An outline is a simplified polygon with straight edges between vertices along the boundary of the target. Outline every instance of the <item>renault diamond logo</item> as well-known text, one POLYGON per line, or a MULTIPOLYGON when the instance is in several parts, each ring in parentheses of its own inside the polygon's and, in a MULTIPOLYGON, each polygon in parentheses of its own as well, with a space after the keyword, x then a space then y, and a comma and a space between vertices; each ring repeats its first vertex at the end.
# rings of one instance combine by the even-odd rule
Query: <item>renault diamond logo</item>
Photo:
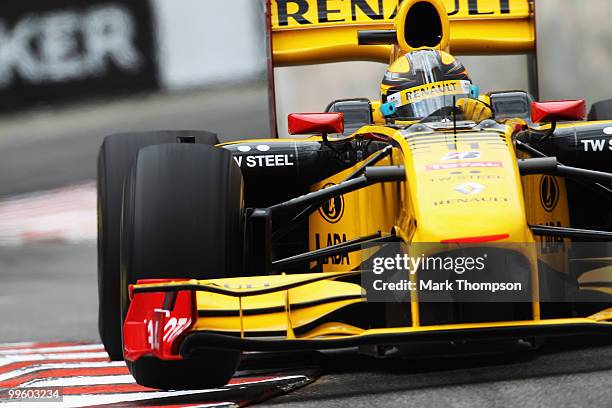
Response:
POLYGON ((456 191, 466 195, 476 195, 484 191, 485 187, 485 186, 482 185, 474 182, 468 182, 461 184, 456 187, 455 190, 456 191))

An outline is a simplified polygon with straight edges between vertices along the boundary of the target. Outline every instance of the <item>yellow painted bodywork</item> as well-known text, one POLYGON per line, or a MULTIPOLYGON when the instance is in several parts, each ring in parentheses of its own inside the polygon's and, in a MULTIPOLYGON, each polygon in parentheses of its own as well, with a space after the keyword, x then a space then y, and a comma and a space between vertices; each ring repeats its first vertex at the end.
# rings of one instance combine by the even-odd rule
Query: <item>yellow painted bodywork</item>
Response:
MULTIPOLYGON (((396 185, 389 183, 383 183, 370 186, 342 196, 344 214, 339 221, 333 223, 327 222, 320 212, 313 214, 310 218, 309 248, 313 250, 379 232, 390 234, 399 216, 401 205, 389 207, 387 203, 400 202, 400 192, 396 185)), ((363 257, 368 251, 360 251, 329 258, 324 265, 324 271, 335 272, 343 271, 357 266, 363 261, 363 257)), ((325 180, 312 186, 310 190, 315 191, 330 184, 338 184, 354 171, 354 166, 325 180)), ((386 159, 380 162, 381 165, 402 164, 386 159)))
MULTIPOLYGON (((509 234, 511 242, 533 242, 533 237, 526 227, 527 221, 525 214, 523 188, 516 164, 516 157, 508 129, 507 131, 459 132, 456 138, 448 133, 441 133, 431 136, 423 136, 427 144, 427 151, 423 151, 419 133, 411 134, 407 141, 401 132, 390 131, 401 149, 394 149, 392 159, 380 163, 388 165, 405 165, 408 180, 399 187, 389 184, 377 185, 344 195, 345 215, 339 222, 330 225, 318 212, 311 217, 310 231, 322 233, 331 232, 346 235, 347 240, 379 231, 387 233, 394 227, 406 242, 439 242, 443 239, 450 239, 481 235, 509 234), (456 169, 427 170, 428 166, 434 166, 441 163, 444 156, 455 151, 448 148, 449 143, 457 148, 456 152, 469 152, 474 143, 478 144, 482 159, 462 160, 452 160, 447 163, 487 161, 497 163, 499 167, 482 169, 478 176, 465 171, 458 175, 452 174, 456 169), (487 193, 484 200, 464 201, 465 196, 453 190, 460 182, 477 181, 485 186, 487 193)), ((330 183, 337 183, 355 169, 351 168, 313 186, 312 191, 330 183)), ((379 127, 364 127, 362 131, 375 131, 382 133, 379 127)), ((315 249, 314 240, 311 240, 311 248, 315 249)), ((564 211, 567 217, 567 204, 564 211)), ((539 210, 533 208, 534 214, 539 210)))
MULTIPOLYGON (((353 0, 324 0, 325 8, 319 9, 317 0, 301 0, 295 1, 271 0, 270 6, 272 37, 272 52, 275 66, 281 66, 354 60, 368 60, 388 63, 399 50, 406 52, 406 43, 397 48, 387 45, 357 46, 357 30, 402 28, 402 19, 396 20, 399 0, 383 0, 381 10, 377 0, 368 0, 359 3, 353 0)), ((431 0, 446 10, 450 24, 445 30, 442 48, 449 49, 454 54, 497 54, 530 53, 535 50, 535 23, 532 3, 527 0, 479 0, 475 2, 476 8, 469 9, 468 0, 431 0)))
MULTIPOLYGON (((510 237, 502 242, 514 243, 530 262, 533 273, 532 280, 534 284, 533 317, 540 318, 537 294, 537 254, 534 237, 529 229, 525 206, 524 185, 516 163, 517 157, 512 142, 512 128, 507 126, 489 131, 458 131, 456 136, 450 131, 427 134, 416 133, 408 134, 381 126, 363 127, 360 132, 382 133, 392 137, 399 146, 389 160, 380 164, 405 166, 407 175, 405 183, 376 185, 344 195, 344 217, 332 225, 319 213, 312 214, 310 221, 310 250, 318 249, 316 236, 339 236, 346 241, 377 232, 387 233, 393 230, 406 243, 434 243, 449 239, 506 234, 510 237), (468 170, 446 169, 428 170, 440 163, 479 162, 494 163, 499 167, 477 168, 479 174, 471 174, 468 170), (454 189, 463 182, 477 182, 485 187, 485 192, 470 198, 454 189), (447 154, 478 151, 480 155, 478 159, 442 161, 447 154)), ((351 269, 360 264, 368 252, 362 251, 331 259, 323 265, 323 272, 333 272, 351 269)), ((337 183, 355 169, 350 169, 312 186, 316 190, 330 183, 337 183)), ((530 207, 532 219, 550 219, 543 207, 535 204, 530 207)), ((411 310, 413 323, 419 323, 418 298, 413 296, 411 310)), ((555 214, 564 219, 569 218, 566 199, 555 214)), ((538 196, 533 196, 533 201, 539 203, 538 196)), ((560 271, 567 272, 565 265, 560 271)))
MULTIPOLYGON (((264 295, 240 297, 231 296, 207 292, 197 292, 197 304, 213 314, 222 310, 237 311, 241 309, 243 313, 242 319, 238 313, 233 316, 212 317, 198 320, 195 326, 195 330, 208 330, 240 333, 241 330, 251 333, 276 331, 285 331, 287 327, 287 315, 285 306, 288 297, 290 305, 296 306, 315 302, 319 304, 306 308, 301 308, 291 311, 291 327, 301 327, 329 313, 354 303, 361 302, 361 289, 358 285, 332 280, 334 276, 330 274, 330 280, 324 280, 287 290, 283 290, 264 295), (353 296, 355 299, 338 300, 335 294, 340 294, 344 297, 353 296)), ((248 284, 257 287, 265 285, 285 284, 311 278, 320 274, 306 274, 304 275, 288 275, 246 278, 232 278, 215 280, 215 284, 227 286, 248 284)))
MULTIPOLYGON (((362 336, 486 328, 505 328, 549 325, 598 324, 612 328, 612 308, 586 318, 540 319, 538 259, 563 274, 568 272, 567 255, 567 241, 541 242, 548 251, 538 255, 529 223, 570 227, 566 187, 563 179, 520 175, 512 137, 518 120, 510 120, 487 129, 451 128, 408 130, 410 122, 387 125, 379 111, 380 101, 373 101, 373 124, 364 126, 348 138, 364 134, 390 137, 393 147, 391 155, 376 164, 405 166, 406 181, 376 184, 347 194, 327 204, 336 216, 332 219, 320 210, 310 214, 308 243, 310 251, 373 234, 394 235, 406 244, 430 243, 474 237, 493 236, 506 237, 481 245, 494 247, 496 243, 526 245, 521 251, 529 263, 533 291, 530 320, 456 324, 421 324, 418 291, 411 291, 410 301, 406 303, 411 322, 409 327, 356 327, 343 322, 320 318, 365 301, 359 279, 361 265, 371 252, 364 250, 339 255, 309 266, 320 268, 319 272, 191 281, 187 283, 197 286, 196 298, 198 317, 192 329, 246 337, 271 337, 292 341, 298 339, 332 339, 362 336), (473 195, 461 192, 458 186, 476 182, 485 189, 473 195), (546 199, 550 186, 558 193, 553 203, 546 199)), ((405 0, 397 18, 398 0, 381 0, 382 10, 378 10, 379 1, 331 0, 270 0, 273 58, 276 66, 361 59, 388 62, 408 45, 357 47, 357 31, 364 29, 403 29, 402 11, 417 1, 405 0), (279 12, 281 4, 292 17, 283 19, 279 12), (327 7, 324 14, 318 8, 321 3, 327 7), (364 4, 374 12, 363 13, 364 4)), ((476 9, 469 10, 467 0, 428 0, 439 10, 444 10, 442 48, 450 47, 454 53, 527 53, 535 50, 534 11, 529 0, 478 0, 476 9)), ((361 162, 310 187, 312 191, 340 183, 364 164, 361 162)), ((135 287, 163 288, 187 284, 183 281, 140 285, 135 287)), ((261 139, 267 144, 286 141, 261 139)))
MULTIPOLYGON (((443 240, 467 237, 507 234, 507 238, 497 242, 508 244, 527 244, 523 251, 531 266, 533 289, 531 320, 523 321, 455 324, 421 324, 418 293, 414 291, 406 308, 410 310, 411 322, 409 327, 371 329, 322 318, 342 309, 365 301, 360 284, 338 279, 360 275, 360 265, 369 255, 368 250, 353 252, 321 264, 323 272, 190 281, 201 286, 197 293, 197 308, 200 314, 192 330, 216 332, 244 337, 270 337, 287 339, 330 339, 372 335, 476 328, 533 326, 554 324, 565 325, 588 323, 610 325, 610 310, 587 318, 555 319, 541 319, 538 294, 537 254, 533 245, 536 241, 529 228, 529 223, 569 226, 567 195, 563 179, 558 179, 559 197, 554 208, 545 209, 540 198, 540 176, 523 177, 518 173, 517 156, 512 140, 513 122, 486 130, 443 130, 412 132, 386 125, 371 125, 363 127, 353 135, 372 133, 392 138, 394 145, 391 155, 376 165, 403 165, 406 172, 406 182, 376 184, 342 196, 343 213, 338 220, 327 220, 320 211, 312 213, 309 220, 309 245, 311 250, 379 232, 384 235, 394 234, 407 244, 439 242, 443 240), (459 183, 475 181, 487 188, 473 201, 454 189, 459 183), (492 167, 478 167, 478 173, 438 165, 449 163, 493 163, 492 167), (479 157, 445 160, 449 154, 465 153, 478 150, 479 157), (209 288, 223 289, 224 293, 212 293, 209 288), (266 289, 268 293, 256 294, 260 289, 266 289)), ((359 167, 361 163, 311 186, 312 191, 340 182, 359 167)), ((567 260, 557 265, 544 252, 539 260, 552 263, 559 272, 567 272, 567 260)), ((180 285, 186 282, 178 282, 137 286, 165 286, 180 285)), ((557 242, 555 248, 565 253, 567 248, 557 242)), ((496 242, 481 245, 495 247, 496 242)))
MULTIPOLYGON (((452 324, 422 326, 414 323, 410 327, 360 328, 341 322, 325 322, 297 335, 293 331, 315 321, 336 310, 366 300, 359 298, 361 290, 359 285, 335 281, 340 277, 355 274, 350 272, 343 273, 325 273, 290 275, 282 275, 206 280, 193 280, 187 283, 200 285, 196 298, 198 311, 210 314, 221 312, 234 312, 232 316, 207 317, 200 316, 191 330, 198 331, 215 332, 242 337, 283 338, 287 341, 298 339, 308 339, 329 340, 359 336, 476 329, 559 325, 566 326, 595 323, 612 329, 612 308, 601 311, 591 316, 583 318, 543 319, 535 318, 531 320, 452 324), (226 287, 227 294, 212 293, 207 290, 211 287, 226 287), (264 287, 269 288, 273 292, 255 296, 252 292, 264 287), (334 300, 340 295, 352 295, 356 298, 349 300, 334 300), (317 305, 302 307, 304 303, 318 301, 317 305), (300 282, 301 286, 293 287, 300 282)), ((136 288, 163 288, 184 285, 186 281, 135 285, 136 288)))

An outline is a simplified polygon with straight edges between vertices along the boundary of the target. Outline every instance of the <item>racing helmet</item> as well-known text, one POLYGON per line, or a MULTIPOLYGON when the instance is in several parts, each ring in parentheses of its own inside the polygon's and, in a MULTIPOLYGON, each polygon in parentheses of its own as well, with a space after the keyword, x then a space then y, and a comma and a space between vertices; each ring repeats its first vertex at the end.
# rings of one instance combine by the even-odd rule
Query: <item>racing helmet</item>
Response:
POLYGON ((466 70, 462 63, 449 54, 438 50, 429 49, 409 52, 399 58, 390 65, 384 76, 381 87, 381 92, 383 107, 383 114, 388 117, 406 120, 418 120, 429 116, 445 107, 454 107, 453 101, 473 96, 474 90, 466 70))

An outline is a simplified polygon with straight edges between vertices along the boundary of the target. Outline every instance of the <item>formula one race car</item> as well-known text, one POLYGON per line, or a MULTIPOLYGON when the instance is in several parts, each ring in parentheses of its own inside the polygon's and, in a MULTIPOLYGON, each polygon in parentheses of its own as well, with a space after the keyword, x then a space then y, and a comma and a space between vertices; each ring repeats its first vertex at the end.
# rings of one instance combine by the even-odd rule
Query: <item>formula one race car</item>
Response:
POLYGON ((111 359, 125 359, 138 384, 160 388, 205 388, 225 385, 233 375, 243 351, 313 350, 352 347, 383 357, 403 345, 425 342, 524 340, 558 335, 612 333, 610 250, 605 241, 612 239, 611 175, 612 113, 609 101, 594 105, 587 123, 585 101, 534 102, 530 93, 519 91, 480 94, 460 62, 447 52, 513 53, 534 51, 533 3, 527 0, 469 2, 469 9, 447 9, 441 0, 382 0, 377 11, 366 1, 346 1, 342 9, 324 8, 325 0, 270 1, 271 59, 278 65, 361 59, 393 61, 384 77, 380 100, 350 99, 333 101, 323 113, 290 114, 288 132, 303 138, 250 140, 219 144, 215 134, 202 131, 161 131, 112 135, 105 139, 98 160, 100 334, 111 359))

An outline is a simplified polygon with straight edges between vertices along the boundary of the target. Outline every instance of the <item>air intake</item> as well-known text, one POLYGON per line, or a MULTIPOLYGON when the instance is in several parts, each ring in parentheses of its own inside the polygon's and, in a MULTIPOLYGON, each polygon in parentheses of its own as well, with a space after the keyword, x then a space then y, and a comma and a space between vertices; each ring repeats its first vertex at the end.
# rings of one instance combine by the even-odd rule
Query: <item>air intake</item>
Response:
POLYGON ((424 48, 434 48, 448 51, 450 36, 449 22, 446 10, 441 0, 404 0, 397 14, 394 30, 366 30, 358 32, 358 43, 364 45, 387 44, 397 44, 396 55, 424 48))

